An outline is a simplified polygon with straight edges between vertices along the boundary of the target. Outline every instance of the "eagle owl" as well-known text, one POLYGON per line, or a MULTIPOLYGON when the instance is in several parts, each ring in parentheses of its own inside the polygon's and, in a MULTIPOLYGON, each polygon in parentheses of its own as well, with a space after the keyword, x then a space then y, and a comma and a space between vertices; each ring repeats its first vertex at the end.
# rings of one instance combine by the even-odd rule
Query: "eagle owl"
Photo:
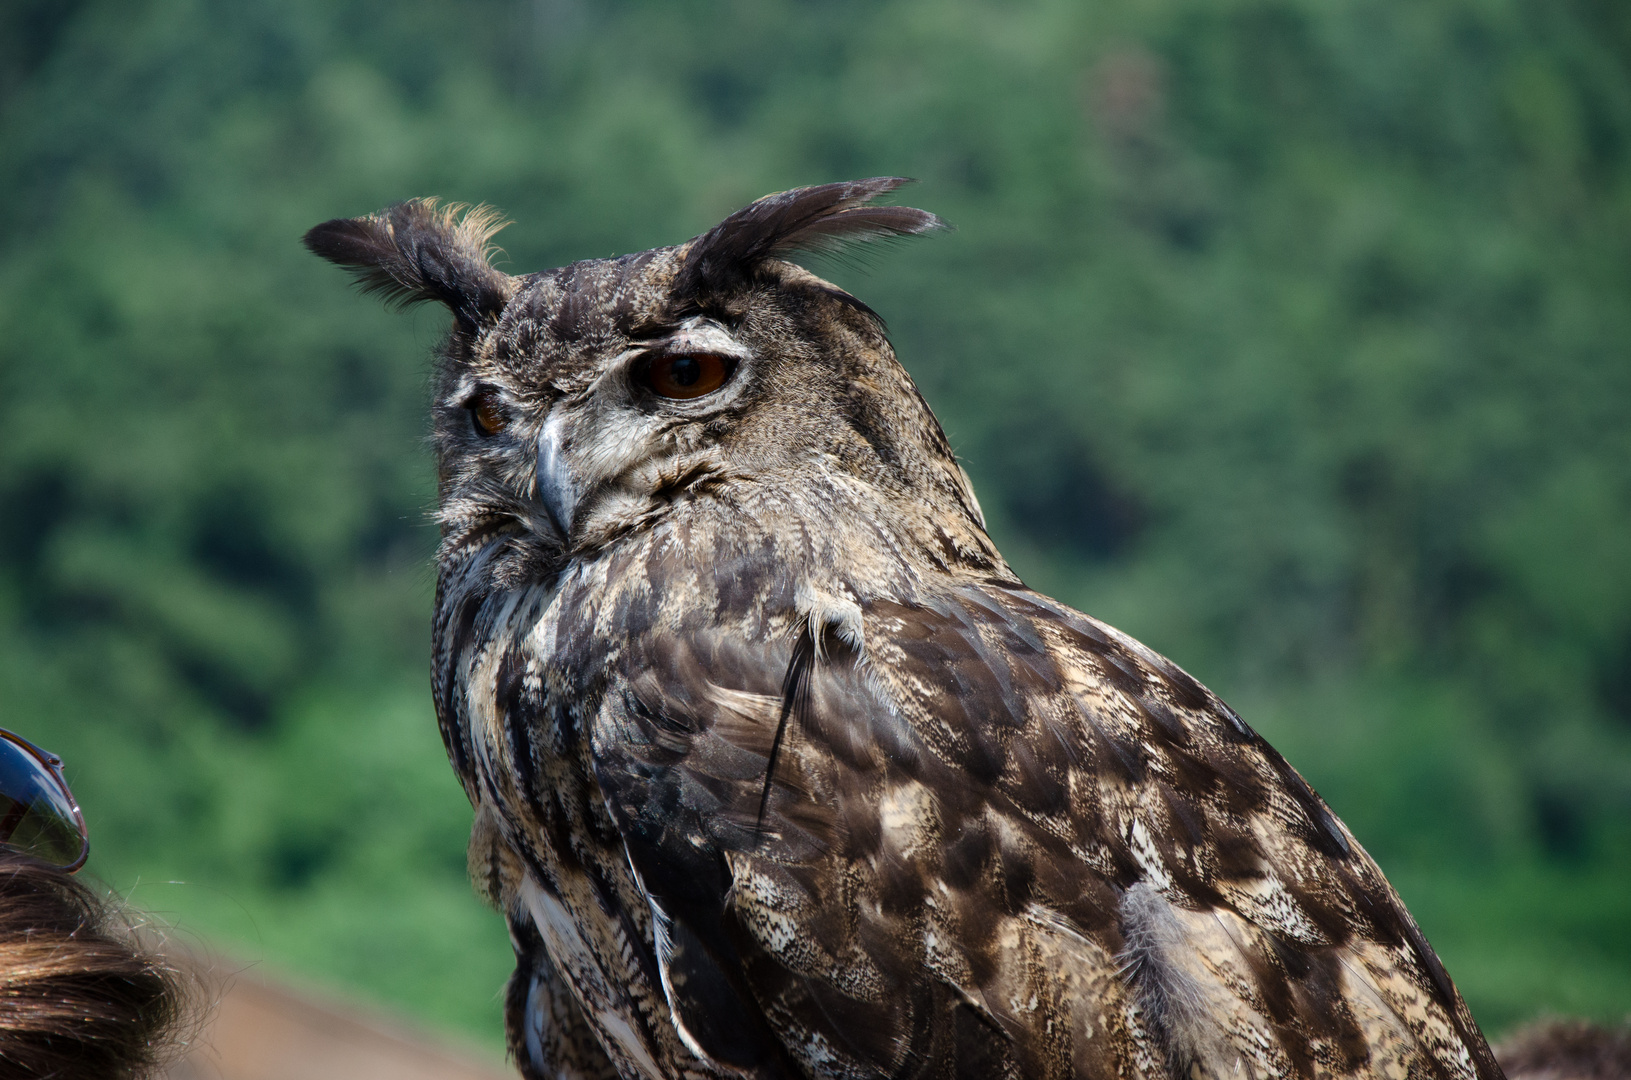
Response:
POLYGON ((988 537, 977 500, 943 433, 866 304, 788 260, 797 252, 937 228, 933 214, 872 201, 903 181, 876 178, 771 194, 686 243, 514 278, 488 262, 494 215, 417 201, 311 229, 306 245, 396 301, 439 300, 454 316, 434 387, 441 537, 433 648, 434 701, 449 757, 476 812, 469 859, 477 888, 506 914, 518 963, 505 1004, 511 1050, 527 1077, 954 1077, 1033 1078, 1499 1077, 1497 1064, 1444 968, 1373 861, 1298 774, 1225 704, 1173 663, 1122 633, 1022 585, 988 537))

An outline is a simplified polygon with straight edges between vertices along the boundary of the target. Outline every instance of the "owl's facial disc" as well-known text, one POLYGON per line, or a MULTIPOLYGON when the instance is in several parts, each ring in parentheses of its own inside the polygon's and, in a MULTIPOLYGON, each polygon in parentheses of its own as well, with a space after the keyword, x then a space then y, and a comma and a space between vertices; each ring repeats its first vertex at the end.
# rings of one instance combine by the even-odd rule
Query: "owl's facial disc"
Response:
POLYGON ((646 495, 659 484, 662 461, 696 446, 696 431, 705 423, 741 403, 754 359, 752 351, 718 323, 700 316, 687 320, 669 334, 634 345, 612 358, 589 387, 553 402, 540 428, 536 452, 536 495, 562 536, 570 538, 580 510, 598 494, 646 495))

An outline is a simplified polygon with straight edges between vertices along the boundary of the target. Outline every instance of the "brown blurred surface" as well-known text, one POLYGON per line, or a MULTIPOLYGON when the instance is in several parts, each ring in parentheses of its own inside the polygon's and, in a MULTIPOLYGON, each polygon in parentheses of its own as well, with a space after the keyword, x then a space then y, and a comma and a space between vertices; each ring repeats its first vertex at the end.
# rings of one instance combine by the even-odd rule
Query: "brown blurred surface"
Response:
POLYGON ((493 1057, 417 1032, 410 1022, 334 1001, 259 977, 240 974, 230 979, 194 1049, 168 1072, 168 1080, 515 1080, 516 1074, 493 1057))
POLYGON ((1579 1020, 1553 1017, 1536 1021, 1508 1034, 1493 1047, 1508 1080, 1631 1080, 1631 1017, 1617 1027, 1579 1020))

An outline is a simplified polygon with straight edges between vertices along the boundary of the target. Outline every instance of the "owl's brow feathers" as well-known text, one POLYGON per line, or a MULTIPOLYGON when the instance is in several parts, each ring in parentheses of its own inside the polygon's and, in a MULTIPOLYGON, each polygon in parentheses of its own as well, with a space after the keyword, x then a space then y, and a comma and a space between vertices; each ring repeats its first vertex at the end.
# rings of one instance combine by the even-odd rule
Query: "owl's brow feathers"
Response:
MULTIPOLYGON (((519 288, 519 280, 491 267, 492 237, 507 224, 494 209, 485 206, 439 205, 434 198, 404 201, 367 217, 326 221, 305 233, 304 245, 316 255, 349 269, 365 292, 382 294, 391 304, 408 305, 430 300, 443 302, 455 314, 457 331, 472 335, 497 319, 519 288)), ((763 198, 732 215, 687 245, 671 291, 675 301, 698 307, 740 285, 761 263, 801 252, 832 251, 849 243, 919 234, 949 227, 933 213, 909 207, 867 204, 911 181, 904 177, 881 177, 798 189, 763 198)), ((844 293, 837 297, 869 311, 844 293)))
POLYGON ((363 292, 381 294, 389 303, 404 306, 431 300, 442 302, 454 313, 459 329, 469 333, 498 316, 517 289, 517 280, 493 268, 490 261, 495 251, 490 239, 507 224, 496 210, 486 206, 440 205, 432 198, 406 201, 364 218, 331 220, 309 230, 302 241, 311 252, 352 271, 363 292))
POLYGON ((829 251, 853 241, 913 235, 948 227, 934 214, 911 207, 868 205, 869 201, 912 181, 906 178, 886 177, 824 185, 785 192, 755 201, 698 238, 688 250, 673 286, 679 296, 702 297, 730 290, 757 264, 803 251, 829 251))

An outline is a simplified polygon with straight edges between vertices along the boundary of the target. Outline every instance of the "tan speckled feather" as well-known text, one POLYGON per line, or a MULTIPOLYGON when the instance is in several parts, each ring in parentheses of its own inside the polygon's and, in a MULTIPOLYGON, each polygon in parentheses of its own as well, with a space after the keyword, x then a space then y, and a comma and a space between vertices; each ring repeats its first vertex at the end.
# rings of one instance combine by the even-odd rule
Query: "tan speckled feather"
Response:
POLYGON ((456 312, 436 401, 443 530, 434 655, 435 702, 450 756, 477 811, 470 862, 478 889, 509 916, 519 963, 506 1010, 513 1053, 528 1077, 1375 1077, 1496 1078, 1501 1073, 1447 974, 1373 861, 1292 768, 1224 704, 1171 662, 1107 626, 1023 587, 990 543, 975 498, 942 433, 865 305, 783 259, 796 249, 933 228, 932 215, 868 203, 897 180, 802 189, 761 200, 689 244, 514 279, 495 272, 481 254, 488 235, 423 202, 312 230, 310 247, 407 297, 443 300, 456 312), (667 396, 653 366, 700 355, 726 373, 717 390, 667 396))

